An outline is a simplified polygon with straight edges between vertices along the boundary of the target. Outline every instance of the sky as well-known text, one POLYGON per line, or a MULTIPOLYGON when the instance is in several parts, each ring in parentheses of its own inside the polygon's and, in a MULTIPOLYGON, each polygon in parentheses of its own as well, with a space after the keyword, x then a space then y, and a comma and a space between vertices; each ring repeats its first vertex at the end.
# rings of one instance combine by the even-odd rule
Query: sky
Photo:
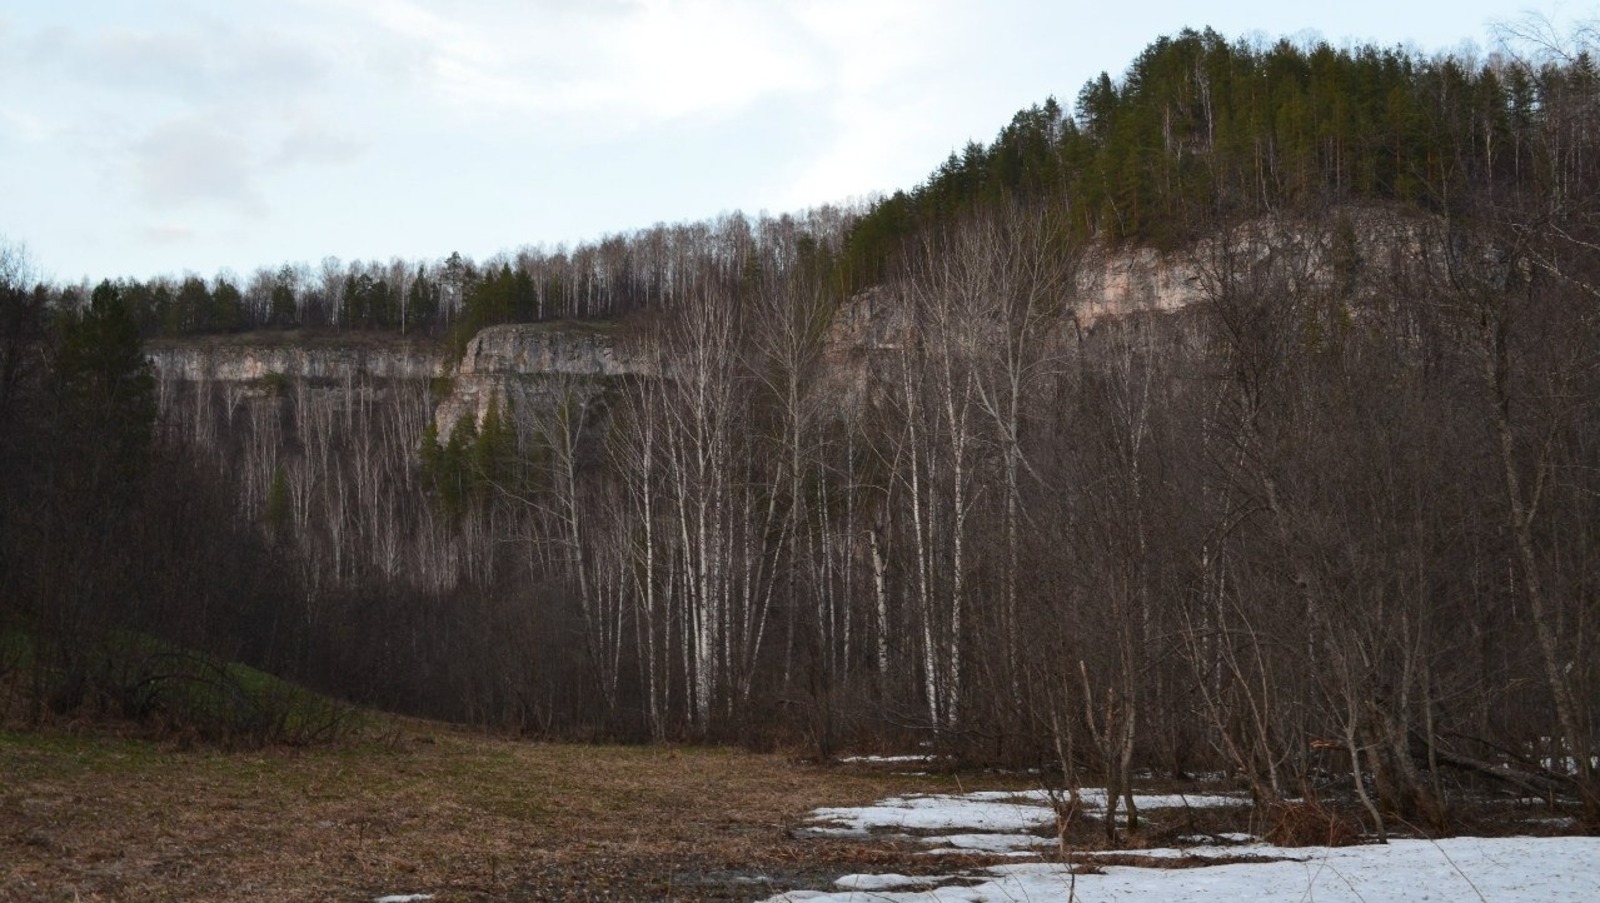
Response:
POLYGON ((1068 106, 1084 83, 1104 70, 1116 76, 1157 36, 1210 25, 1224 35, 1409 46, 1423 53, 1494 48, 1494 26, 1534 9, 1559 21, 1595 17, 1590 7, 1483 0, 1353 0, 1313 4, 1276 0, 1096 0, 259 0, 9 0, 0 7, 0 245, 22 247, 38 278, 59 282, 230 271, 243 279, 260 267, 324 260, 436 260, 456 251, 479 260, 527 245, 551 248, 657 224, 709 219, 731 211, 783 213, 915 186, 946 156, 972 140, 988 143, 1016 111, 1054 95, 1068 106))

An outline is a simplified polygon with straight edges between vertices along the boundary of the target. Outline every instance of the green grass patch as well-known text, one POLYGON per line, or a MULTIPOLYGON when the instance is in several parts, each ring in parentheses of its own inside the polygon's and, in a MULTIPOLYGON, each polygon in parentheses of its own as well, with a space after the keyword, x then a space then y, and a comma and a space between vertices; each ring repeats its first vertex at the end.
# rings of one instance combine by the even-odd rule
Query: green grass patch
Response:
POLYGON ((165 759, 165 754, 156 746, 146 741, 97 733, 65 733, 53 731, 30 731, 0 730, 0 760, 9 779, 18 783, 49 779, 69 779, 83 775, 110 776, 146 773, 153 765, 165 759))

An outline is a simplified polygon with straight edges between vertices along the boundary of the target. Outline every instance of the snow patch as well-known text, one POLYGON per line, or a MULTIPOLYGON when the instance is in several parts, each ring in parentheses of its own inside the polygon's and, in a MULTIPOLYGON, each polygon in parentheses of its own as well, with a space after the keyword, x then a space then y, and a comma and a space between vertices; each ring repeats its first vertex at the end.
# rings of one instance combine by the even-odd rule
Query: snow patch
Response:
MULTIPOLYGON (((1069 875, 1064 865, 1049 863, 1005 865, 988 868, 976 882, 924 891, 874 891, 874 903, 977 903, 981 901, 1066 899, 1071 891, 1081 903, 1127 900, 1182 900, 1186 903, 1236 903, 1240 900, 1314 900, 1318 903, 1400 903, 1418 900, 1491 900, 1497 903, 1589 903, 1600 898, 1600 838, 1455 838, 1439 840, 1398 840, 1387 845, 1294 849, 1297 859, 1225 864, 1193 869, 1158 869, 1108 865, 1102 874, 1069 875)), ((766 903, 861 903, 857 890, 833 893, 805 891, 771 897, 766 903)))
POLYGON ((957 796, 929 794, 890 798, 872 806, 825 808, 815 810, 812 820, 862 835, 886 829, 929 831, 967 830, 995 832, 1024 832, 1055 824, 1055 811, 1034 803, 1004 802, 975 795, 957 796))
POLYGON ((981 852, 985 853, 1008 854, 1019 851, 1032 851, 1057 847, 1057 839, 1026 834, 986 833, 972 833, 925 837, 923 842, 940 845, 944 848, 930 852, 962 853, 981 852))
MULTIPOLYGON (((838 836, 862 836, 887 830, 922 832, 979 832, 1021 834, 1056 826, 1052 792, 1043 790, 985 791, 957 795, 939 794, 915 794, 885 799, 872 806, 819 808, 813 812, 811 834, 838 836)), ((1141 810, 1165 808, 1208 808, 1248 805, 1246 798, 1225 795, 1135 794, 1135 803, 1141 810)), ((1107 798, 1104 789, 1085 789, 1079 794, 1082 805, 1091 809, 1103 809, 1107 798)))
POLYGON ((935 886, 954 880, 954 876, 946 875, 922 876, 911 876, 890 873, 881 875, 859 874, 842 876, 834 884, 841 889, 853 891, 873 891, 892 890, 898 888, 935 886))
MULTIPOLYGON (((1182 847, 1077 854, 1091 862, 1097 855, 1166 859, 1192 858, 1221 861, 1195 868, 1176 869, 1122 865, 1105 865, 1102 873, 1073 875, 1060 863, 1002 864, 964 875, 942 877, 940 886, 927 890, 929 878, 847 875, 837 892, 797 891, 769 898, 765 903, 860 903, 864 891, 876 903, 944 903, 1075 898, 1082 903, 1145 899, 1211 903, 1274 899, 1315 900, 1319 903, 1398 903, 1415 900, 1491 900, 1497 903, 1592 903, 1600 898, 1600 838, 1571 837, 1455 838, 1440 840, 1395 840, 1387 845, 1279 849, 1245 833, 1186 836, 1182 847)), ((923 855, 983 854, 998 857, 1032 857, 1057 842, 1045 834, 1055 828, 1054 794, 1043 789, 946 794, 915 794, 885 799, 872 806, 826 808, 815 810, 809 834, 912 840, 931 846, 923 855)), ((1142 809, 1248 806, 1243 797, 1220 794, 1135 794, 1135 804, 1142 809)), ((1079 796, 1085 808, 1104 809, 1104 789, 1084 789, 1079 796)))

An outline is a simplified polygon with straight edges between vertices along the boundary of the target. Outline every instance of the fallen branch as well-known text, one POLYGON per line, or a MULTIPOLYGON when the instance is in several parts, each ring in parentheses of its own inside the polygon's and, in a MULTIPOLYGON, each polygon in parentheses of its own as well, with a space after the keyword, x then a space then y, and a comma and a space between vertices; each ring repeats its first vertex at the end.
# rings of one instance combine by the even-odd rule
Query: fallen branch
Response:
POLYGON ((1446 765, 1481 775, 1514 786, 1534 795, 1545 797, 1571 790, 1569 786, 1558 780, 1541 775, 1514 769, 1507 765, 1499 765, 1452 752, 1441 747, 1436 750, 1438 760, 1446 765))

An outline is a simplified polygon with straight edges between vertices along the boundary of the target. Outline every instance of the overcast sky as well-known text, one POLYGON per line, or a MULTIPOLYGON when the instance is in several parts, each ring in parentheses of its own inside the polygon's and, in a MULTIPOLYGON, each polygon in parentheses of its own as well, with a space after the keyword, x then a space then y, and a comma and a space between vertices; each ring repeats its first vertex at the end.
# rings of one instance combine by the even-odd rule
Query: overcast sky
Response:
MULTIPOLYGON (((1492 47, 1492 24, 1517 18, 1527 4, 1481 0, 1356 0, 1311 4, 1279 0, 1217 0, 1209 5, 1159 0, 625 0, 145 0, 10 0, 0 7, 0 241, 24 245, 39 275, 53 280, 250 270, 295 261, 442 257, 455 250, 479 259, 527 244, 557 245, 665 222, 703 219, 732 210, 782 212, 912 186, 967 140, 990 141, 1016 110, 1054 95, 1069 105, 1083 83, 1104 69, 1115 76, 1156 36, 1209 25, 1226 36, 1320 36, 1334 43, 1410 44, 1423 52, 1492 47)), ((1594 13, 1571 3, 1532 7, 1557 16, 1594 13)))

